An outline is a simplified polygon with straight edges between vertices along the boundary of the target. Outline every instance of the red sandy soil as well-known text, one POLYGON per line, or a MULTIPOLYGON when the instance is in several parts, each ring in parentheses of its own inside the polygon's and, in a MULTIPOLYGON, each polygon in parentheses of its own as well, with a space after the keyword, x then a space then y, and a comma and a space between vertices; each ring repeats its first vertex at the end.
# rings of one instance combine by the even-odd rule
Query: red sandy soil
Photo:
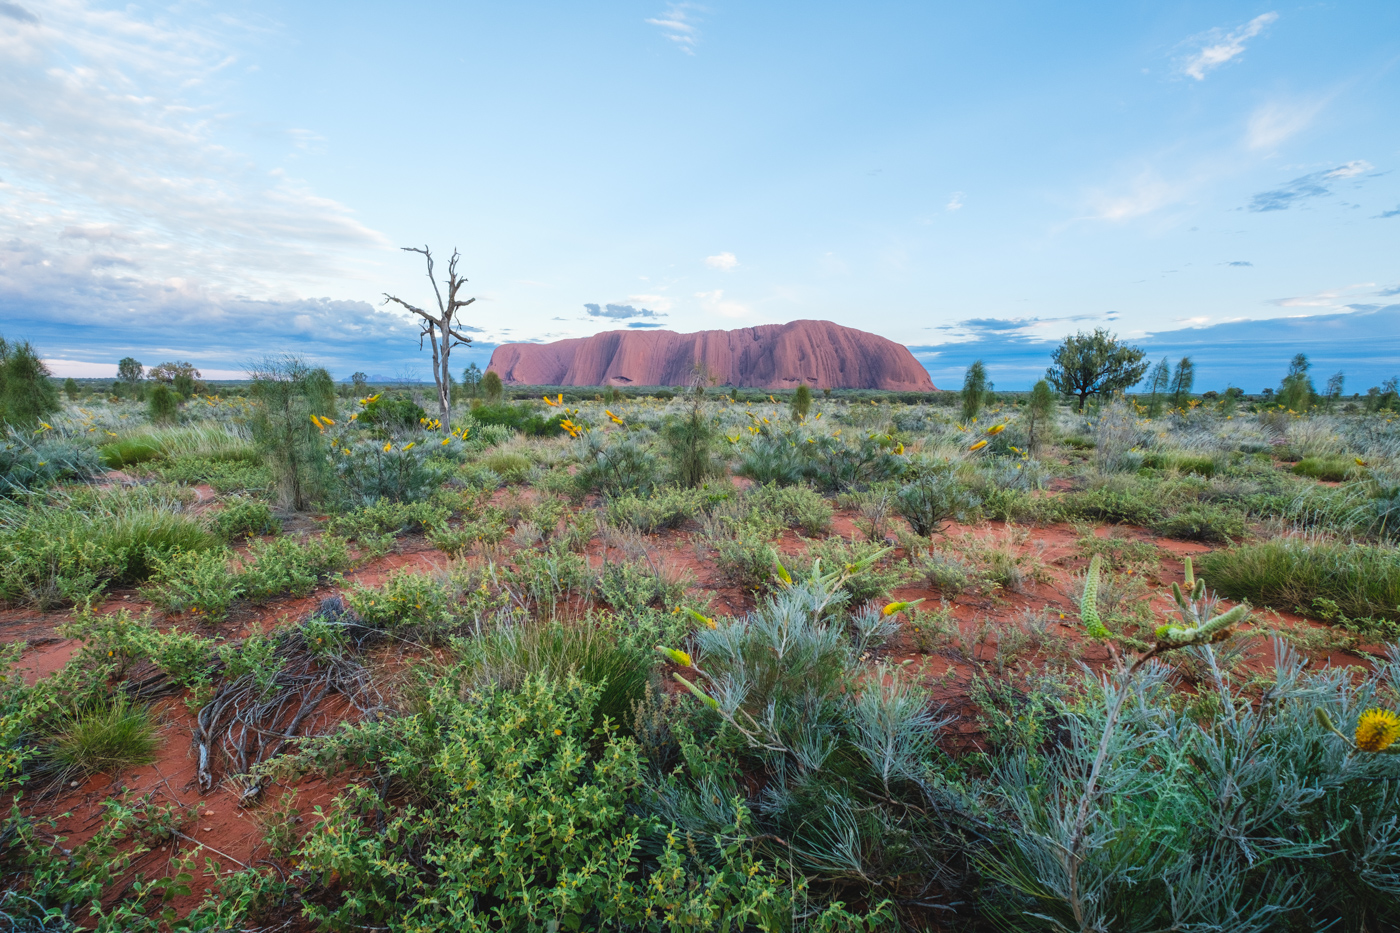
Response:
MULTIPOLYGON (((255 808, 240 808, 235 791, 225 783, 203 794, 196 778, 192 716, 179 696, 159 701, 164 741, 158 762, 115 775, 98 775, 46 796, 29 789, 24 810, 34 815, 54 818, 67 849, 88 838, 100 827, 103 801, 148 794, 178 805, 188 816, 181 838, 137 859, 133 869, 152 879, 172 872, 176 857, 209 856, 226 869, 270 863, 261 820, 292 797, 307 829, 316 806, 326 807, 354 776, 311 777, 290 788, 270 788, 255 808)), ((959 718, 948 727, 946 747, 952 753, 985 747, 968 690, 977 660, 987 660, 996 650, 996 642, 1030 612, 1049 611, 1052 634, 1081 650, 1080 662, 1099 670, 1111 659, 1101 644, 1085 645, 1076 617, 1077 576, 1088 566, 1076 543, 1081 531, 1067 524, 1017 529, 993 521, 973 527, 953 526, 946 530, 943 545, 966 533, 981 541, 1009 541, 1017 531, 1027 535, 1016 551, 1036 555, 1043 573, 1020 593, 964 594, 945 600, 964 638, 985 627, 986 636, 969 659, 952 648, 922 653, 908 625, 879 658, 930 687, 934 699, 959 718)), ((689 576, 697 605, 708 604, 711 615, 738 616, 754 608, 755 595, 725 579, 693 527, 646 537, 656 559, 689 576)), ((55 633, 72 616, 70 611, 0 610, 0 643, 24 641, 22 664, 29 684, 62 668, 79 645, 55 633)), ((236 640, 257 624, 266 631, 309 614, 323 597, 337 593, 342 585, 330 582, 308 597, 237 609, 217 632, 192 619, 165 619, 160 622, 236 640)), ((1209 552, 1205 545, 1163 539, 1138 528, 1098 527, 1094 534, 1147 542, 1157 549, 1159 560, 1144 575, 1154 609, 1163 614, 1172 606, 1169 583, 1182 577, 1184 558, 1209 552)), ((346 584, 381 585, 391 573, 407 568, 421 573, 451 562, 418 535, 401 539, 390 554, 364 561, 343 576, 346 584)), ((325 734, 354 712, 328 701, 302 733, 325 734)), ((136 591, 116 591, 102 603, 102 613, 127 608, 138 614, 152 609, 136 591)), ((890 593, 890 600, 926 600, 923 608, 939 607, 944 595, 930 587, 910 584, 890 593)), ((1266 636, 1250 634, 1246 666, 1260 670, 1272 660, 1266 636)), ((1335 652, 1312 659, 1317 664, 1370 666, 1374 645, 1359 654, 1335 652)), ((852 510, 839 510, 832 531, 850 539, 860 537, 852 510)), ((784 555, 802 551, 808 542, 789 531, 777 545, 784 555)), ((1293 626, 1326 626, 1285 613, 1261 613, 1293 626)), ((594 567, 602 561, 603 545, 596 535, 585 552, 594 567)), ((197 503, 212 497, 208 490, 196 489, 197 503)), ((186 910, 200 899, 193 896, 176 906, 186 910)), ((391 667, 405 660, 384 658, 378 663, 391 667)), ((198 878, 193 888, 200 892, 209 879, 198 878)), ((521 493, 497 492, 496 502, 521 493)), ((1020 659, 1037 665, 1043 659, 1033 656, 1020 659)))

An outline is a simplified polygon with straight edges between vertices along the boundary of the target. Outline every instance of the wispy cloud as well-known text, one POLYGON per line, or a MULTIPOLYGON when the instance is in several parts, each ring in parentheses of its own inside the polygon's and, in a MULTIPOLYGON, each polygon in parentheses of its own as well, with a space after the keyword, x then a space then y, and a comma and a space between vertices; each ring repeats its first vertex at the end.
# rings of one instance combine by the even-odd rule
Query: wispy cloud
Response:
POLYGON ((1168 182, 1148 170, 1140 174, 1130 183, 1126 192, 1110 193, 1100 190, 1089 195, 1090 218, 1114 222, 1125 221, 1146 215, 1181 200, 1185 190, 1185 186, 1168 182))
POLYGON ((1188 45, 1201 46, 1182 61, 1181 66, 1182 73, 1199 81, 1204 80, 1207 73, 1236 58, 1245 51, 1245 42, 1259 35, 1268 26, 1278 19, 1277 12, 1268 12, 1255 17, 1247 23, 1228 33, 1220 29, 1213 29, 1188 41, 1188 45))
POLYGON ((1233 267, 1252 267, 1253 263, 1249 261, 1230 261, 1223 264, 1233 267))
POLYGON ((707 312, 721 316, 734 318, 746 316, 750 313, 750 309, 741 303, 724 298, 724 292, 721 288, 708 292, 696 292, 696 297, 700 299, 702 308, 707 312))
POLYGON ((728 271, 736 267, 739 263, 734 253, 730 252, 723 252, 716 255, 708 256, 704 261, 707 267, 728 271))
POLYGON ((664 325, 657 323, 632 322, 627 325, 628 328, 638 329, 649 328, 659 328, 664 325))
POLYGON ((1397 206, 1397 208, 1392 210, 1385 211, 1377 215, 1376 214, 1374 219, 1386 219, 1400 216, 1400 206, 1397 206))
POLYGON ((946 211, 955 211, 959 210, 964 206, 963 202, 964 192, 954 192, 945 207, 946 211))
POLYGON ((1374 167, 1364 160, 1356 160, 1331 169, 1312 173, 1296 178, 1280 188, 1253 195, 1247 209, 1253 212, 1263 212, 1285 210, 1312 198, 1329 196, 1332 192, 1332 186, 1338 182, 1364 175, 1374 167))
POLYGON ((1365 293, 1365 290, 1375 287, 1375 283, 1359 283, 1343 287, 1319 292, 1309 295, 1273 299, 1269 302, 1277 307, 1294 308, 1314 308, 1339 309, 1348 307, 1355 298, 1365 293))
POLYGON ((1307 128, 1326 105, 1326 99, 1303 102, 1291 102, 1277 101, 1266 103, 1255 109, 1247 122, 1246 142, 1250 149, 1272 149, 1289 138, 1307 128))
POLYGON ((693 55, 700 35, 697 25, 699 21, 695 13, 704 9, 695 4, 687 2, 673 3, 668 4, 664 13, 646 20, 648 24, 659 27, 665 37, 673 42, 686 54, 693 55))
MULTIPOLYGON (((236 318, 250 328, 259 309, 278 316, 281 303, 303 294, 354 294, 348 283, 360 278, 389 243, 343 205, 321 196, 276 166, 260 165, 228 144, 223 135, 231 119, 221 108, 239 27, 220 22, 173 21, 163 13, 145 13, 139 6, 104 8, 85 0, 50 0, 38 15, 11 1, 0 7, 0 208, 0 242, 6 243, 5 285, 9 298, 22 295, 31 314, 44 315, 64 306, 77 288, 84 288, 95 310, 126 315, 129 301, 148 300, 163 308, 176 299, 189 315, 200 309, 223 317, 211 325, 217 330, 236 318), (75 269, 81 283, 45 277, 41 268, 75 269), (30 268, 25 257, 41 256, 46 267, 30 268), (218 310, 238 307, 238 316, 218 310)), ((314 133, 290 130, 291 141, 314 142, 314 133)), ((394 315, 370 315, 365 321, 388 323, 394 315)), ((146 325, 168 321, 147 311, 146 325)), ((192 334, 204 326, 191 320, 192 334)))
POLYGON ((654 318, 666 316, 659 312, 643 308, 638 308, 631 305, 617 304, 610 303, 602 306, 596 303, 585 303, 583 306, 590 317, 620 320, 635 318, 654 318))

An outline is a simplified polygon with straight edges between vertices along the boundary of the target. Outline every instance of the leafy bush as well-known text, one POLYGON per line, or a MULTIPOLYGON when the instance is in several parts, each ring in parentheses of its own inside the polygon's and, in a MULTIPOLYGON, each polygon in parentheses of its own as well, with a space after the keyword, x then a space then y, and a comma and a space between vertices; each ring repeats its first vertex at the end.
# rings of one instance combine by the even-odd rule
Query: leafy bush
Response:
POLYGON ((284 508, 300 510, 308 508, 324 496, 331 477, 323 429, 316 419, 335 416, 335 386, 326 370, 309 366, 294 356, 264 361, 253 373, 252 397, 257 401, 252 421, 253 437, 272 471, 278 503, 284 508))
POLYGON ((844 573, 840 591, 856 605, 884 595, 900 584, 904 573, 885 556, 889 549, 880 544, 870 542, 848 541, 837 534, 810 545, 805 555, 789 558, 790 570, 794 575, 803 575, 814 569, 819 559, 822 571, 844 573), (854 573, 850 568, 862 564, 868 565, 862 572, 854 573))
POLYGON ((153 388, 148 399, 148 414, 152 422, 156 424, 170 424, 178 419, 180 395, 163 383, 157 383, 153 388))
POLYGON ((0 600, 29 602, 45 607, 82 599, 114 582, 132 584, 145 580, 165 557, 180 551, 199 551, 218 546, 218 542, 197 520, 176 510, 179 504, 160 501, 152 494, 124 491, 109 493, 90 492, 50 501, 32 499, 21 504, 0 502, 0 600))
POLYGON ((230 565, 231 554, 222 548, 196 552, 178 552, 161 561, 148 583, 142 589, 142 594, 155 605, 171 612, 190 612, 207 617, 214 624, 225 619, 231 606, 244 595, 244 583, 230 565))
POLYGON ((395 536, 438 528, 446 524, 450 514, 447 509, 431 502, 398 502, 388 499, 382 499, 372 504, 332 516, 326 526, 328 532, 348 538, 364 540, 389 535, 395 536))
POLYGON ((493 404, 474 406, 471 411, 472 418, 480 425, 505 427, 529 436, 548 437, 561 436, 564 432, 561 423, 568 417, 562 413, 547 417, 539 412, 535 404, 493 404))
POLYGON ((225 501, 222 508, 215 512, 211 521, 212 530, 224 541, 232 541, 238 538, 280 534, 282 524, 273 514, 271 509, 265 502, 243 497, 236 497, 225 501))
POLYGON ((1400 553, 1395 548, 1362 544, 1292 539, 1278 539, 1212 552, 1201 559, 1204 573, 1223 595, 1287 611, 1306 611, 1318 599, 1330 600, 1347 616, 1400 621, 1400 553))
POLYGON ((200 457, 180 457, 167 461, 157 461, 147 468, 149 472, 168 482, 195 483, 207 483, 212 489, 221 494, 240 492, 263 493, 270 487, 272 482, 271 471, 265 465, 239 460, 215 459, 200 457))
POLYGON ((357 431, 344 431, 332 435, 330 462, 343 497, 353 506, 371 505, 382 500, 398 503, 419 501, 431 495, 452 471, 452 466, 445 458, 449 448, 462 447, 462 441, 449 437, 440 442, 397 442, 372 439, 357 431))
POLYGON ((268 541, 255 541, 250 544, 247 558, 240 575, 246 597, 258 603, 283 595, 302 597, 310 594, 320 579, 349 566, 348 551, 344 540, 329 534, 298 541, 292 538, 279 538, 268 541))
POLYGON ((660 480, 660 470, 655 457, 647 447, 632 439, 618 439, 615 434, 607 438, 598 431, 585 436, 580 445, 580 465, 574 477, 579 494, 597 493, 609 498, 631 492, 639 497, 647 497, 660 480))
POLYGON ((0 336, 0 421, 22 428, 33 429, 45 418, 62 409, 58 391, 52 382, 51 373, 32 345, 26 341, 7 341, 0 336))
POLYGON ((499 605, 481 589, 470 576, 457 568, 419 574, 405 568, 392 573, 381 587, 354 586, 345 593, 345 601, 365 626, 411 638, 429 644, 440 643, 468 622, 499 605))
POLYGON ((830 529, 834 510, 826 499, 812 489, 802 486, 781 487, 774 482, 751 490, 745 496, 745 505, 781 520, 782 524, 800 529, 807 536, 825 535, 830 529))
POLYGON ((670 610, 679 605, 685 596, 686 582, 684 577, 668 571, 666 565, 658 565, 648 561, 606 561, 599 571, 594 585, 597 596, 607 604, 620 609, 647 607, 670 610))
POLYGON ((1170 514, 1153 524, 1152 528, 1165 536, 1178 539, 1222 543, 1242 537, 1245 532, 1245 518, 1240 512, 1211 504, 1200 504, 1186 507, 1170 514))
POLYGON ((677 527, 696 517, 708 503, 709 498, 703 490, 671 487, 653 491, 648 495, 624 493, 608 501, 605 512, 610 523, 619 527, 629 527, 647 533, 677 527))
MULTIPOLYGON (((727 842, 712 864, 694 858, 689 838, 665 831, 661 822, 641 811, 643 766, 635 742, 593 729, 599 689, 574 680, 562 685, 531 677, 515 692, 491 688, 464 702, 448 687, 434 688, 429 699, 432 715, 358 727, 338 740, 364 749, 369 762, 412 789, 413 807, 394 806, 366 786, 348 790, 301 844, 301 866, 321 880, 321 889, 303 908, 312 921, 337 929, 386 924, 395 927, 520 931, 543 929, 652 929, 679 928, 781 930, 792 923, 792 888, 753 856, 747 843, 727 842), (375 828, 375 813, 388 815, 383 832, 375 828)), ((819 929, 859 929, 840 908, 831 908, 819 929)), ((744 814, 727 827, 726 839, 744 839, 750 834, 744 814)))
POLYGON ((910 566, 918 574, 927 581, 928 585, 938 589, 945 595, 954 596, 967 590, 979 587, 981 580, 976 568, 957 555, 936 550, 922 554, 918 554, 910 558, 910 566))
POLYGON ((119 469, 153 460, 164 456, 164 451, 157 441, 148 437, 128 437, 103 445, 100 449, 100 455, 104 464, 111 469, 119 469))
POLYGON ((910 524, 915 534, 925 538, 939 533, 943 522, 949 519, 962 520, 977 508, 979 500, 969 492, 957 478, 948 464, 922 464, 911 468, 908 480, 896 493, 896 509, 910 524))
POLYGON ((357 420, 392 432, 416 429, 427 415, 424 409, 406 395, 399 394, 392 396, 381 396, 365 404, 360 411, 357 420))

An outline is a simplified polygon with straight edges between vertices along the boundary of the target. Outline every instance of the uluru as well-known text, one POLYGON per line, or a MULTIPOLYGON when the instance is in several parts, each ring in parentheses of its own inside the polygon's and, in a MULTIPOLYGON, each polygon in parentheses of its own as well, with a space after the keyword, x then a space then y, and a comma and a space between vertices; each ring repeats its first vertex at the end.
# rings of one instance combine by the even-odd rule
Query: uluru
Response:
POLYGON ((815 388, 855 388, 906 391, 934 391, 934 386, 926 369, 919 364, 907 347, 876 335, 826 321, 802 320, 787 323, 684 334, 665 330, 616 330, 585 337, 539 344, 513 343, 497 346, 487 367, 508 384, 563 386, 635 385, 640 386, 682 385, 689 381, 696 362, 703 364, 717 384, 770 389, 790 389, 804 383, 815 388))

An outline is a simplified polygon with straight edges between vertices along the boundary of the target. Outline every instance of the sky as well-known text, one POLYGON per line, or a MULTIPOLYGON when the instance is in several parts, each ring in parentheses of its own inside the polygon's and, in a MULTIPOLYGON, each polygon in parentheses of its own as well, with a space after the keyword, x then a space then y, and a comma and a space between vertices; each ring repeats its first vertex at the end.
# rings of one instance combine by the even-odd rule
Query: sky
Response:
POLYGON ((460 249, 474 345, 454 351, 454 368, 486 362, 493 346, 655 326, 687 331, 824 318, 907 344, 941 387, 957 387, 970 360, 983 358, 998 388, 1029 387, 1065 334, 1105 327, 1153 355, 1197 360, 1197 388, 1276 386, 1294 352, 1308 352, 1319 380, 1343 370, 1350 395, 1400 372, 1400 4, 1383 0, 1284 6, 1267 3, 540 3, 187 2, 145 5, 65 0, 0 0, 0 334, 33 342, 58 374, 109 376, 119 358, 193 361, 207 376, 233 378, 265 356, 293 352, 343 377, 430 378, 416 324, 383 301, 386 292, 423 307, 434 301, 421 257, 400 248, 431 246, 440 269, 460 249))

